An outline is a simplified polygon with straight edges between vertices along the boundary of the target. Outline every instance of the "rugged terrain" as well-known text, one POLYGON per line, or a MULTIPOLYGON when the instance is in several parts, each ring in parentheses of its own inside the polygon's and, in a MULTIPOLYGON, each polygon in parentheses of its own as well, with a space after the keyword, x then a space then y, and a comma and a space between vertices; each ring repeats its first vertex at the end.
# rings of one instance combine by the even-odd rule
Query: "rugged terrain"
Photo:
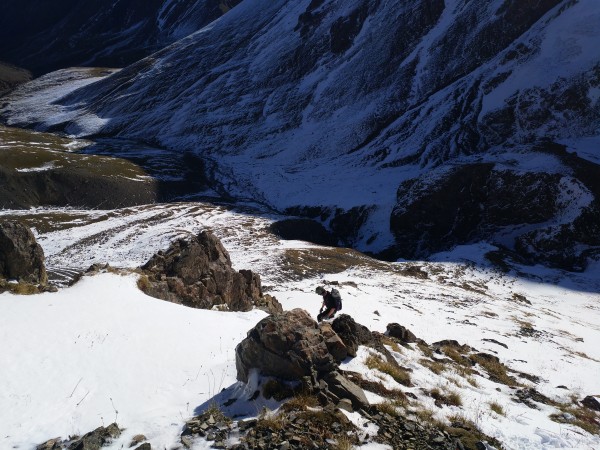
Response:
POLYGON ((595 1, 548 0, 524 4, 516 0, 475 2, 413 0, 402 5, 386 2, 282 1, 246 0, 208 27, 101 80, 69 82, 70 72, 60 72, 35 80, 4 99, 0 115, 8 124, 58 131, 77 136, 116 136, 198 155, 214 188, 232 197, 250 199, 276 209, 317 219, 329 228, 341 243, 391 259, 422 257, 465 243, 488 241, 504 249, 504 255, 579 271, 598 251, 598 144, 600 60, 595 31, 600 23, 600 5, 595 1))
POLYGON ((26 290, 20 281, 23 264, 13 264, 11 240, 5 240, 0 303, 0 447, 44 450, 105 444, 109 449, 305 448, 309 444, 334 449, 454 448, 459 438, 466 448, 482 448, 482 441, 507 449, 599 448, 600 293, 600 138, 600 50, 597 45, 600 5, 596 0, 485 1, 245 0, 229 11, 236 2, 132 1, 62 3, 50 12, 44 2, 5 1, 0 8, 0 31, 19 42, 8 49, 37 64, 36 73, 59 69, 21 85, 0 100, 0 217, 30 226, 41 250, 21 225, 6 227, 3 236, 22 236, 19 254, 45 258, 39 290, 26 290), (316 286, 335 287, 343 294, 343 315, 319 327, 313 320, 321 303, 316 286), (293 378, 257 360, 278 360, 289 355, 293 378), (64 68, 72 63, 118 64, 136 61, 124 68, 64 68), (210 259, 200 257, 209 235, 221 239, 210 259), (33 9, 37 19, 19 28, 33 9))
MULTIPOLYGON (((377 351, 362 346, 339 367, 364 387, 370 402, 422 424, 473 424, 509 449, 594 448, 600 444, 594 422, 598 417, 580 403, 587 395, 597 395, 598 349, 598 265, 578 274, 517 264, 504 273, 491 266, 484 255, 492 249, 489 245, 461 246, 431 262, 384 263, 349 249, 316 246, 302 241, 284 241, 269 231, 271 223, 284 217, 271 215, 256 205, 232 207, 195 202, 149 205, 106 211, 90 211, 60 208, 2 211, 1 218, 16 218, 33 227, 46 256, 46 264, 50 281, 65 286, 93 263, 109 264, 115 269, 82 280, 57 292, 25 297, 2 294, 0 304, 4 346, 1 403, 9 406, 1 416, 0 427, 5 445, 28 449, 51 438, 79 435, 114 421, 126 429, 111 448, 127 445, 136 434, 145 434, 153 448, 170 448, 179 443, 184 425, 216 402, 233 419, 256 418, 264 404, 275 414, 281 403, 264 397, 252 398, 266 380, 251 377, 248 384, 237 382, 234 349, 265 313, 257 310, 244 313, 198 310, 145 296, 137 287, 138 275, 119 276, 117 272, 142 266, 156 251, 167 249, 172 241, 208 228, 220 237, 236 269, 250 268, 261 276, 263 292, 276 296, 286 310, 304 308, 315 318, 321 301, 314 291, 316 285, 335 286, 343 293, 344 312, 373 331, 385 332, 388 323, 399 322, 428 344, 386 345, 406 375, 388 375, 377 351), (389 394, 398 390, 410 398, 406 402, 389 394), (505 367, 494 365, 493 355, 505 367)), ((397 429, 392 418, 360 419, 355 411, 348 418, 372 437, 378 430, 397 429)), ((195 448, 208 448, 213 444, 193 434, 195 448)))

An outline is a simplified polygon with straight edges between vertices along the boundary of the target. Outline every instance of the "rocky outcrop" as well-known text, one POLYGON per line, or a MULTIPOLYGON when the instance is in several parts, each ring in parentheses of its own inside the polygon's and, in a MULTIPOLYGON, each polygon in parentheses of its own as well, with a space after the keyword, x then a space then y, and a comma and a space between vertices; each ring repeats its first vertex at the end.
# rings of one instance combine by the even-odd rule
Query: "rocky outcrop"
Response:
POLYGON ((600 411, 600 401, 596 398, 600 396, 593 396, 589 395, 591 396, 586 396, 581 402, 582 404, 588 408, 596 411, 600 411))
POLYGON ((346 314, 341 314, 332 322, 331 326, 347 347, 348 355, 354 357, 359 345, 374 345, 375 340, 370 330, 366 327, 354 321, 352 317, 346 314))
POLYGON ((363 390, 357 385, 342 375, 338 372, 330 372, 324 376, 324 380, 326 383, 326 390, 335 395, 340 401, 344 399, 350 400, 352 406, 355 410, 368 409, 370 405, 363 390))
POLYGON ((46 284, 48 279, 44 263, 44 254, 41 246, 37 243, 33 234, 30 229, 20 222, 12 221, 0 221, 0 278, 13 279, 22 282, 34 284, 46 284))
POLYGON ((112 441, 120 436, 122 431, 116 423, 114 423, 105 427, 99 427, 93 431, 87 433, 81 437, 77 437, 64 440, 57 438, 51 439, 37 446, 35 450, 99 450, 103 447, 110 444, 112 441))
POLYGON ((417 342, 416 336, 409 330, 403 326, 397 323, 389 323, 386 328, 386 334, 397 339, 402 343, 413 343, 417 342))
POLYGON ((249 331, 248 336, 236 348, 237 379, 247 383, 250 370, 257 369, 263 375, 272 376, 285 380, 300 382, 302 391, 316 396, 323 406, 331 404, 347 403, 349 408, 364 409, 370 405, 362 389, 336 370, 338 363, 347 357, 348 351, 345 344, 328 323, 318 325, 305 310, 296 309, 265 318, 249 331))
POLYGON ((349 356, 349 352, 348 348, 340 337, 333 329, 331 324, 326 322, 321 322, 319 325, 321 332, 325 338, 325 342, 327 347, 329 351, 337 362, 341 362, 349 356))
POLYGON ((145 293, 158 298, 196 308, 229 310, 234 311, 248 311, 258 304, 271 311, 277 311, 282 307, 273 297, 263 298, 259 275, 249 270, 235 271, 232 267, 229 254, 217 237, 209 231, 203 231, 199 235, 175 241, 167 250, 158 252, 142 267, 143 275, 138 284, 145 293))
POLYGON ((597 181, 600 169, 597 165, 573 155, 560 146, 546 144, 536 148, 540 159, 556 165, 565 164, 562 172, 555 168, 544 172, 518 167, 518 163, 479 163, 435 170, 421 177, 403 182, 397 192, 398 202, 392 213, 390 225, 397 242, 384 258, 418 258, 462 244, 484 241, 494 244, 505 251, 506 255, 490 255, 490 260, 502 266, 504 257, 509 255, 523 263, 541 262, 568 270, 582 270, 587 265, 586 258, 599 252, 600 242, 597 238, 600 185, 597 181))
POLYGON ((264 375, 273 376, 286 380, 299 380, 305 376, 311 376, 332 371, 336 366, 335 359, 328 349, 325 336, 314 319, 305 311, 300 309, 293 310, 270 316, 262 320, 252 329, 248 332, 248 336, 236 347, 236 357, 237 379, 247 383, 250 370, 257 369, 264 375))

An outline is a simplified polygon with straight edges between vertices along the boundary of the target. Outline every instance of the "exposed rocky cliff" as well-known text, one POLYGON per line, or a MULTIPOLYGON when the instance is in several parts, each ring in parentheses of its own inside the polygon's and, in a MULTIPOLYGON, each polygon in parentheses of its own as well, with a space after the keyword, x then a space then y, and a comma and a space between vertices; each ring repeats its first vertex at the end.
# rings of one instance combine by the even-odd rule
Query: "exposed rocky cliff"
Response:
POLYGON ((9 123, 58 130, 77 135, 107 134, 148 141, 179 150, 195 149, 206 161, 205 167, 214 183, 231 196, 263 202, 280 210, 321 211, 315 215, 346 244, 392 257, 422 257, 457 244, 486 240, 531 260, 577 269, 599 246, 587 236, 599 221, 595 190, 584 178, 597 171, 600 112, 600 55, 596 31, 600 25, 600 5, 596 0, 485 1, 412 0, 401 4, 377 1, 287 1, 245 0, 214 24, 106 78, 71 92, 56 89, 52 77, 37 82, 35 95, 23 88, 7 99, 0 113, 9 123), (579 156, 555 155, 553 143, 558 143, 579 156))

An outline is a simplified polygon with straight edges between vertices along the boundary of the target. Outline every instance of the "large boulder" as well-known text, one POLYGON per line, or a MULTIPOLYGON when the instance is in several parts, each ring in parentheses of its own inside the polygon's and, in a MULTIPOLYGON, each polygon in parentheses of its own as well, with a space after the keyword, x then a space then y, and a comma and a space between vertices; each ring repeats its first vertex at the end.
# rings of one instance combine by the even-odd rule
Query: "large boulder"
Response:
POLYGON ((264 375, 273 376, 287 380, 298 380, 305 376, 317 375, 329 372, 336 368, 336 362, 329 350, 327 344, 327 339, 314 319, 304 310, 298 308, 293 310, 270 316, 262 320, 253 328, 249 331, 247 336, 236 348, 236 357, 237 379, 244 382, 248 382, 248 377, 251 369, 256 368, 264 375))
MULTIPOLYGON (((250 270, 235 271, 232 267, 229 254, 217 237, 209 231, 204 231, 190 239, 178 239, 165 251, 158 251, 142 268, 144 275, 138 284, 148 295, 192 307, 208 309, 215 307, 236 311, 249 311, 255 303, 261 303, 262 293, 260 277, 250 270)), ((278 301, 265 299, 262 303, 267 303, 277 309, 278 301)))
POLYGON ((0 221, 0 278, 13 279, 23 282, 35 284, 47 284, 47 275, 44 263, 44 254, 41 246, 37 243, 33 234, 29 228, 20 222, 12 221, 0 221))

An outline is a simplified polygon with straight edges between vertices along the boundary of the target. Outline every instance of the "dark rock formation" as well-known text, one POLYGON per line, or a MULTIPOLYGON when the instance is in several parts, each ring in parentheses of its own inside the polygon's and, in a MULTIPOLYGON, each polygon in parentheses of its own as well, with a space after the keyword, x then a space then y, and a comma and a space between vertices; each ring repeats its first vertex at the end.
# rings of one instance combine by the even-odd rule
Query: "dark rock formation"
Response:
POLYGON ((149 443, 144 443, 135 448, 135 450, 152 450, 151 444, 149 443))
POLYGON ((249 270, 236 271, 232 269, 230 256, 218 238, 210 232, 204 231, 190 239, 178 239, 165 251, 158 252, 142 267, 143 275, 138 284, 148 295, 192 307, 209 309, 214 307, 236 311, 248 311, 257 303, 273 311, 279 310, 280 306, 275 298, 262 298, 260 276, 249 270))
POLYGON ((302 219, 288 219, 275 222, 270 225, 269 230, 283 239, 290 240, 302 240, 314 243, 319 245, 334 246, 337 244, 337 239, 320 223, 311 219, 304 218, 302 219))
POLYGON ((260 297, 254 299, 254 303, 255 307, 264 311, 270 314, 275 314, 283 312, 283 308, 280 302, 274 297, 268 294, 265 294, 260 297))
POLYGON ((348 348, 340 337, 333 329, 331 324, 326 322, 319 323, 319 326, 321 331, 325 338, 325 342, 327 347, 329 351, 337 362, 343 361, 348 355, 348 348))
POLYGON ((386 334, 397 339, 403 343, 412 343, 417 342, 416 336, 409 330, 403 326, 397 323, 391 323, 387 325, 387 329, 386 334))
POLYGON ((44 264, 44 254, 41 246, 37 243, 33 234, 30 229, 20 222, 10 221, 0 221, 0 278, 11 279, 34 284, 45 284, 47 281, 47 276, 44 264))
POLYGON ((398 189, 398 203, 392 214, 390 226, 396 237, 398 255, 410 258, 448 249, 455 245, 492 237, 501 227, 523 223, 544 223, 552 218, 559 210, 558 202, 559 186, 562 178, 561 174, 535 173, 521 173, 504 170, 494 170, 494 164, 483 163, 462 166, 441 174, 435 181, 426 177, 405 182, 398 189))
POLYGON ((346 314, 342 314, 333 321, 331 325, 333 329, 341 339, 348 349, 348 355, 354 357, 359 345, 374 345, 375 340, 370 330, 366 327, 354 321, 352 317, 346 314))
POLYGON ((327 389, 341 400, 343 399, 347 399, 351 401, 352 405, 356 410, 369 408, 370 404, 365 395, 364 391, 357 385, 342 375, 338 372, 332 372, 325 375, 324 380, 327 384, 327 389))
POLYGON ((270 316, 262 320, 252 329, 248 332, 248 336, 236 347, 237 380, 248 382, 248 376, 251 369, 256 368, 264 375, 268 375, 287 380, 298 380, 304 376, 309 376, 329 372, 335 369, 336 363, 327 346, 325 336, 314 319, 305 310, 296 309, 279 314, 270 316))
POLYGON ((596 411, 600 411, 600 403, 596 397, 597 396, 586 396, 581 402, 582 404, 588 408, 596 411))

